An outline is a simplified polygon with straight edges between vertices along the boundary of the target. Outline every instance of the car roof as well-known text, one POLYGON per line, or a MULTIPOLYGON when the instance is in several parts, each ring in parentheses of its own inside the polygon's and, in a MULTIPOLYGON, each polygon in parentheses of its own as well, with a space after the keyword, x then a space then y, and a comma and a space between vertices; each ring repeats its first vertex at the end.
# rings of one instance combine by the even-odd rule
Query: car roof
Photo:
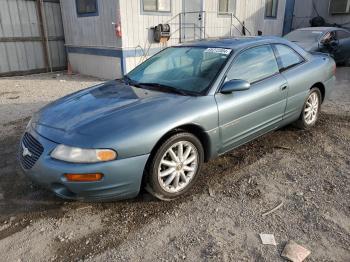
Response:
POLYGON ((271 36, 243 36, 245 37, 223 38, 219 39, 203 40, 191 42, 183 43, 174 46, 196 47, 213 48, 229 48, 233 50, 233 53, 238 53, 244 49, 261 45, 266 44, 282 44, 287 45, 292 48, 305 58, 307 59, 310 54, 302 48, 296 44, 289 41, 281 37, 271 36))
POLYGON ((300 28, 295 30, 310 31, 318 31, 327 32, 337 30, 349 31, 343 28, 335 27, 307 27, 305 28, 300 28))
POLYGON ((235 50, 235 51, 240 50, 245 48, 262 44, 275 43, 289 43, 287 44, 291 43, 280 37, 268 36, 255 36, 251 37, 244 37, 224 38, 208 40, 203 40, 191 42, 180 44, 180 46, 192 46, 196 47, 217 48, 229 48, 235 50))

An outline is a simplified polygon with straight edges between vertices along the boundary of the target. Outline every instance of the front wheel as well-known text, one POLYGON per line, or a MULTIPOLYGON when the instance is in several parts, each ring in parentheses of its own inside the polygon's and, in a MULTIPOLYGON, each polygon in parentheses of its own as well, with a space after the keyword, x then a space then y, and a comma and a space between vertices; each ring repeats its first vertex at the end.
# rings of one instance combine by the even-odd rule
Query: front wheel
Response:
POLYGON ((305 102, 299 119, 296 123, 297 126, 302 129, 307 129, 315 125, 315 124, 318 119, 321 107, 321 94, 319 89, 317 88, 312 88, 309 93, 307 98, 305 102))
POLYGON ((172 200, 188 192, 195 182, 201 169, 204 158, 204 151, 201 142, 193 135, 189 133, 178 133, 167 139, 158 149, 152 159, 148 171, 148 184, 146 188, 148 191, 156 197, 162 200, 172 200))

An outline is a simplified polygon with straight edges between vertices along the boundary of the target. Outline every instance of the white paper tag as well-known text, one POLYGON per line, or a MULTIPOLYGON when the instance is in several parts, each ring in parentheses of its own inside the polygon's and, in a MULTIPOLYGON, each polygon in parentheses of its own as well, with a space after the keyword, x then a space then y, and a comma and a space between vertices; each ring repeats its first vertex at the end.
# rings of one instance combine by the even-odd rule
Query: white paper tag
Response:
POLYGON ((207 52, 214 53, 223 54, 227 55, 231 53, 232 50, 231 49, 219 48, 208 48, 204 51, 207 52))

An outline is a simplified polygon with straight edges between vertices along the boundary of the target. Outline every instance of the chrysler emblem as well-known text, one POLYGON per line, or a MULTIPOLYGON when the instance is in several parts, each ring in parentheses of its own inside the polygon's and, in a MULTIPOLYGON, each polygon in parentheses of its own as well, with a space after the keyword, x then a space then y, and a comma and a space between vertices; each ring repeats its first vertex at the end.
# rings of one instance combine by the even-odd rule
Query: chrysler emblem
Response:
POLYGON ((25 146, 22 142, 22 150, 23 148, 22 156, 24 157, 28 156, 31 157, 32 155, 32 154, 26 146, 25 148, 25 146))

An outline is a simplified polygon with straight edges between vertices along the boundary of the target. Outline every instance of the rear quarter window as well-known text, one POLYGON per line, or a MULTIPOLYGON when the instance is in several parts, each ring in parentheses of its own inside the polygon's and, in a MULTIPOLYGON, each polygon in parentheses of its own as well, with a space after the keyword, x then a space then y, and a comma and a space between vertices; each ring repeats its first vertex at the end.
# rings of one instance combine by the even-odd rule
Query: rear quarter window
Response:
POLYGON ((279 70, 283 71, 293 67, 303 62, 304 62, 304 58, 303 58, 293 49, 285 45, 279 44, 275 44, 274 47, 275 52, 279 67, 279 70))

